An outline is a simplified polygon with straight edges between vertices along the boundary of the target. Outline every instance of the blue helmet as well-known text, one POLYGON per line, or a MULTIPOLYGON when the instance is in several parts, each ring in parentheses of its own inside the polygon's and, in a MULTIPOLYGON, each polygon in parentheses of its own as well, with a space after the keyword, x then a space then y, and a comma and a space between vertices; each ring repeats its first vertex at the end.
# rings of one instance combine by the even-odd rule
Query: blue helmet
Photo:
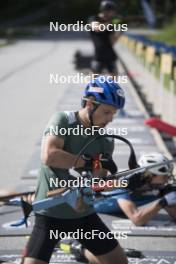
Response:
POLYGON ((112 77, 108 76, 100 76, 90 81, 87 86, 85 90, 85 93, 83 99, 84 99, 89 96, 94 96, 95 98, 95 102, 101 104, 105 104, 114 106, 117 109, 121 109, 124 107, 125 101, 125 97, 123 89, 114 81, 112 77))

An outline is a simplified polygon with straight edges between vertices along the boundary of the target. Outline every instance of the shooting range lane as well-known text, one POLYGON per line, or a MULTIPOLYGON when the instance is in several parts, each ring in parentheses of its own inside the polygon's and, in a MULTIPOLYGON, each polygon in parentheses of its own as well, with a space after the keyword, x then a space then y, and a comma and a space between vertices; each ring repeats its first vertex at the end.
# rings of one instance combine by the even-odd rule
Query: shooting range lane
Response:
MULTIPOLYGON (((141 263, 150 264, 154 264, 158 263, 163 264, 175 264, 175 252, 160 251, 154 252, 156 251, 144 251, 140 253, 142 253, 142 257, 138 258, 128 257, 128 263, 131 264, 137 264, 141 263)), ((54 253, 53 254, 51 259, 50 264, 58 263, 62 263, 73 264, 71 263, 83 264, 83 262, 77 262, 74 256, 74 255, 66 253, 56 248, 54 253)), ((20 264, 21 258, 20 252, 17 250, 18 251, 11 250, 7 250, 1 251, 0 249, 0 260, 2 259, 6 262, 10 262, 12 261, 17 264, 20 264)))
POLYGON ((118 215, 114 213, 114 215, 100 214, 101 219, 102 219, 113 232, 123 232, 128 234, 128 236, 136 236, 136 237, 140 236, 145 237, 143 236, 158 237, 176 237, 176 223, 167 218, 169 217, 163 212, 165 211, 161 211, 159 214, 150 221, 149 221, 147 225, 143 226, 136 226, 129 220, 125 218, 117 216, 118 215))
POLYGON ((0 235, 1 239, 6 236, 25 236, 30 234, 32 230, 32 227, 34 222, 34 218, 31 213, 31 215, 28 220, 28 227, 26 227, 25 223, 21 225, 21 221, 23 220, 23 214, 21 208, 18 206, 2 206, 4 207, 0 207, 0 227, 1 225, 0 231, 0 235))
MULTIPOLYGON (((141 258, 141 263, 146 263, 151 264, 163 260, 161 263, 165 263, 174 264, 175 254, 173 247, 169 246, 170 243, 175 243, 176 241, 171 235, 176 237, 176 228, 174 225, 172 230, 169 222, 167 220, 165 226, 155 225, 154 225, 148 229, 131 227, 131 224, 125 219, 107 215, 102 215, 104 221, 112 228, 119 228, 119 225, 125 225, 127 231, 131 231, 127 240, 119 240, 122 246, 136 249, 145 250, 144 256, 148 256, 146 260, 141 258), (166 235, 167 241, 163 240, 166 235), (161 250, 156 252, 150 250, 161 250), (155 237, 149 238, 150 235, 155 237)), ((123 85, 126 93, 128 96, 127 103, 124 114, 115 117, 114 121, 109 127, 121 129, 126 127, 127 133, 126 137, 133 143, 137 156, 145 152, 149 152, 158 151, 158 147, 149 128, 144 125, 144 115, 138 107, 135 100, 132 95, 131 91, 132 87, 130 82, 123 85)), ((26 242, 25 236, 31 232, 31 225, 28 229, 24 227, 20 228, 14 227, 14 229, 8 228, 7 223, 21 219, 22 213, 19 207, 2 206, 0 209, 0 233, 1 239, 4 235, 4 246, 1 241, 0 246, 3 250, 0 250, 0 257, 7 255, 12 258, 14 254, 17 254, 16 258, 20 257, 20 251, 16 251, 14 247, 22 249, 21 244, 20 246, 14 245, 9 248, 5 246, 6 243, 10 245, 10 236, 13 238, 17 237, 24 246, 26 242), (12 247, 15 251, 8 250, 12 247)), ((58 97, 56 111, 71 110, 76 110, 80 108, 80 99, 82 95, 83 85, 70 85, 65 86, 62 96, 58 97)), ((40 162, 40 151, 41 135, 35 135, 39 138, 35 143, 33 154, 27 164, 21 179, 23 183, 22 190, 27 189, 34 186, 34 182, 37 179, 40 162)), ((122 143, 116 140, 116 146, 114 154, 114 158, 117 163, 120 170, 126 169, 129 153, 129 149, 122 143)), ((76 263, 74 256, 63 253, 59 251, 59 254, 54 254, 51 263, 76 263)), ((70 44, 70 48, 73 54, 77 47, 82 45, 82 42, 77 40, 75 44, 73 40, 70 44)), ((83 41, 85 48, 90 46, 90 42, 83 41)), ((60 46, 64 54, 65 54, 64 46, 60 46)), ((129 263, 135 263, 133 258, 129 263)), ((33 219, 29 218, 32 226, 33 219)), ((45 61, 42 62, 44 68, 45 61)), ((165 219, 165 215, 161 216, 165 219)), ((55 55, 57 57, 57 50, 55 55)), ((130 62, 124 61, 128 64, 130 62)))

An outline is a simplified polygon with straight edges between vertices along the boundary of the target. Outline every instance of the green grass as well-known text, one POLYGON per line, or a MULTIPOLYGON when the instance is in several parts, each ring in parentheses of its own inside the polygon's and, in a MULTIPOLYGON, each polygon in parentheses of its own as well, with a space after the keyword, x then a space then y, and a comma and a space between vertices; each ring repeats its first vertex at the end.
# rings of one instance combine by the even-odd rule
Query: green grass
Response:
POLYGON ((174 17, 173 22, 168 25, 165 26, 161 32, 161 33, 158 34, 153 36, 149 36, 150 38, 150 39, 158 41, 162 41, 168 44, 172 45, 176 45, 176 17, 174 17))
POLYGON ((8 30, 9 29, 0 29, 0 37, 5 38, 11 41, 17 38, 21 38, 37 36, 37 33, 33 30, 27 27, 21 27, 10 29, 10 33, 8 30))
POLYGON ((0 48, 7 46, 7 44, 0 44, 0 48))

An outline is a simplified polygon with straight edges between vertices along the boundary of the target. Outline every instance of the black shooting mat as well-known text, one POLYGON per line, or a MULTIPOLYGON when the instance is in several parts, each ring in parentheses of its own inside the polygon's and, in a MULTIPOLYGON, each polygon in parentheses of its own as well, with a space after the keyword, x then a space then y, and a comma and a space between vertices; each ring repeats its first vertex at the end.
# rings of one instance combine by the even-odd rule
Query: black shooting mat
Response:
MULTIPOLYGON (((176 262, 176 253, 171 251, 157 251, 159 252, 153 251, 141 251, 142 255, 140 258, 132 257, 128 257, 128 263, 132 264, 175 264, 176 262)), ((70 264, 72 263, 83 264, 83 262, 77 262, 74 256, 75 255, 69 254, 64 252, 59 249, 55 249, 57 250, 53 253, 50 263, 52 264, 57 263, 65 263, 70 264)), ((0 260, 2 259, 3 261, 17 263, 15 264, 20 264, 21 258, 21 252, 12 250, 0 250, 0 260)))

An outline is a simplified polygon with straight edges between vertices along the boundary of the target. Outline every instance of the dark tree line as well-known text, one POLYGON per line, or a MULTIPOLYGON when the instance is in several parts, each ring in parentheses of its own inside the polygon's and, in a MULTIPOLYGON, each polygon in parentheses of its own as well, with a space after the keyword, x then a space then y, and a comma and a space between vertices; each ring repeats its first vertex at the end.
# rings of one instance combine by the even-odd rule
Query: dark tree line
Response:
MULTIPOLYGON (((7 21, 27 16, 32 17, 32 14, 35 14, 35 19, 34 23, 46 23, 51 20, 54 21, 69 22, 73 22, 79 20, 86 21, 88 16, 97 12, 99 4, 102 0, 0 0, 0 23, 7 21), (45 9, 45 12, 39 12, 45 9), (39 14, 37 20, 37 13, 39 14)), ((163 17, 165 21, 169 20, 171 18, 176 14, 176 0, 149 0, 155 12, 158 17, 163 17)), ((141 7, 140 0, 117 0, 117 10, 122 16, 139 15, 144 15, 141 7)), ((30 22, 31 24, 30 20, 25 20, 30 22)))

